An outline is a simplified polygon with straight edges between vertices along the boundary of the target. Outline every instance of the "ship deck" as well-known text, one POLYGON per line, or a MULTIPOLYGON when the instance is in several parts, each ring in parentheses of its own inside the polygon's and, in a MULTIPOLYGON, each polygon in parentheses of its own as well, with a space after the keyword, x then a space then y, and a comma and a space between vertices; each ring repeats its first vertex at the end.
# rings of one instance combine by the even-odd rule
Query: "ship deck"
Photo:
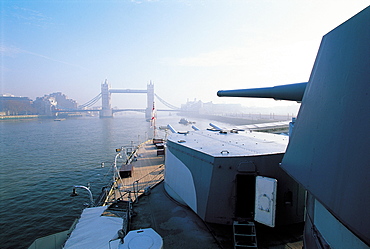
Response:
MULTIPOLYGON (((123 178, 117 181, 118 184, 113 187, 107 204, 113 202, 115 198, 127 201, 131 199, 133 202, 133 217, 131 217, 129 224, 129 230, 133 230, 147 228, 152 228, 163 238, 164 248, 234 248, 232 226, 207 223, 200 219, 190 208, 179 203, 169 197, 164 188, 164 155, 157 155, 157 148, 151 141, 147 141, 138 148, 137 155, 137 159, 132 162, 133 169, 131 177, 123 178), (150 190, 144 194, 149 186, 150 190)), ((257 233, 259 248, 281 249, 290 248, 298 249, 302 247, 302 241, 300 241, 301 227, 282 227, 278 234, 269 230, 257 225, 257 233)))
MULTIPOLYGON (((136 156, 137 154, 136 160, 131 161, 130 168, 132 166, 131 177, 129 177, 118 179, 112 189, 106 204, 112 203, 115 199, 119 199, 127 201, 131 198, 132 201, 135 201, 138 197, 144 193, 146 188, 149 187, 151 188, 163 180, 164 174, 164 155, 157 156, 157 150, 155 145, 153 145, 151 140, 140 145, 137 151, 136 156)), ((121 169, 125 167, 124 165, 121 169)))
MULTIPOLYGON (((152 189, 150 195, 142 195, 137 203, 133 203, 133 210, 135 214, 131 219, 130 226, 130 230, 135 230, 145 228, 153 228, 163 239, 163 248, 192 249, 202 248, 207 249, 215 248, 234 249, 233 238, 233 229, 231 225, 224 225, 207 223, 200 219, 190 208, 179 203, 167 195, 164 187, 165 183, 163 182, 152 189)), ((274 230, 262 225, 256 224, 257 234, 258 248, 267 249, 301 249, 303 244, 301 238, 303 225, 299 224, 280 227, 279 230, 274 230)))

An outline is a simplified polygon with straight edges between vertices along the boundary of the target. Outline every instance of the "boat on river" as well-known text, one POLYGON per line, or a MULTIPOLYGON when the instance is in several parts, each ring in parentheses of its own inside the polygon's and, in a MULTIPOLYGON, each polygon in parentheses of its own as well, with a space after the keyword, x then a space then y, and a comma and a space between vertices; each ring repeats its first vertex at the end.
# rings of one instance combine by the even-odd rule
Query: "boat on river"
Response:
POLYGON ((191 124, 195 124, 197 122, 190 121, 185 118, 181 118, 179 122, 179 124, 187 125, 191 124))

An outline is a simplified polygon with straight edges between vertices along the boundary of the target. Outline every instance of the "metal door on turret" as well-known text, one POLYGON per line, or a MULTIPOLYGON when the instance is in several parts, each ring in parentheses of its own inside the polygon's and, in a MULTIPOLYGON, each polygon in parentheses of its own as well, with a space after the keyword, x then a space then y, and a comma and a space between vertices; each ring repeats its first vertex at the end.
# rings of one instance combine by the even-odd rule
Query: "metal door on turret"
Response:
POLYGON ((255 190, 255 175, 250 175, 240 174, 236 176, 236 202, 235 211, 237 217, 240 218, 253 219, 254 214, 255 190))
POLYGON ((276 201, 277 179, 260 176, 256 176, 256 181, 255 206, 254 220, 260 223, 272 227, 276 226, 275 225, 276 201))

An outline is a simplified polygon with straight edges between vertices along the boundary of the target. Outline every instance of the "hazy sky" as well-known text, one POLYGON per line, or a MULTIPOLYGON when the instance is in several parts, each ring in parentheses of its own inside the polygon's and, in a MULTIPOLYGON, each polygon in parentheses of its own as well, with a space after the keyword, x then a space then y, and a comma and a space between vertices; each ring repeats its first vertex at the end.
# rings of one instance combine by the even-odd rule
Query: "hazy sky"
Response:
MULTIPOLYGON (((216 96, 217 90, 263 87, 308 81, 322 36, 366 7, 369 2, 360 0, 349 1, 319 0, 302 1, 270 0, 136 0, 90 0, 60 0, 36 1, 0 0, 1 11, 0 15, 1 84, 0 93, 8 93, 18 96, 27 96, 34 100, 36 97, 59 91, 82 104, 96 96, 100 91, 100 85, 106 78, 114 89, 146 89, 146 85, 151 81, 155 84, 155 92, 169 103, 179 106, 187 100, 200 99, 204 102, 211 101, 218 103, 240 103, 244 105, 288 105, 285 101, 265 101, 237 98, 220 98, 216 96)), ((113 105, 123 108, 128 107, 146 107, 146 95, 113 94, 112 99, 113 105)))

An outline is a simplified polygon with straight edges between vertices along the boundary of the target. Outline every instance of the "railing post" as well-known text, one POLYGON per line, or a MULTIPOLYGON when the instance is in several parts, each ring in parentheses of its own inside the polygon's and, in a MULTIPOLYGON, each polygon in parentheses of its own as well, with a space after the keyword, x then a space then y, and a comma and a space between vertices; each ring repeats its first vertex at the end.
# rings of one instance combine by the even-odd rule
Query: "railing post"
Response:
MULTIPOLYGON (((82 188, 88 191, 90 199, 91 205, 92 207, 96 206, 94 205, 93 196, 91 191, 88 187, 77 185, 75 185, 74 188, 82 188)), ((75 191, 74 190, 71 196, 77 195, 75 191)))
POLYGON ((139 192, 138 188, 138 184, 139 180, 137 180, 133 182, 133 186, 134 198, 134 202, 137 203, 138 201, 138 190, 139 192))

